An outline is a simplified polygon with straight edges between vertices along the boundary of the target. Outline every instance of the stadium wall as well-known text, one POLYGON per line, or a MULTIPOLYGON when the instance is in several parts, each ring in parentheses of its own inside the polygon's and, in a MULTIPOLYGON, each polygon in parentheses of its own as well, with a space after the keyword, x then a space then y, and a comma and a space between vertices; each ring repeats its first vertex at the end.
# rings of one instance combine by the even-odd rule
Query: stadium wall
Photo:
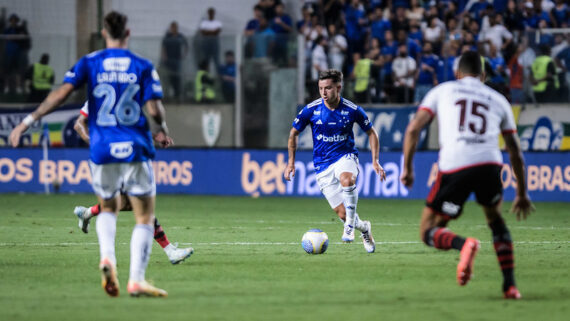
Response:
MULTIPOLYGON (((158 193, 181 194, 256 196, 320 196, 310 151, 299 151, 296 163, 296 176, 292 182, 286 182, 282 176, 287 160, 287 153, 283 150, 181 149, 158 150, 154 166, 158 193)), ((41 149, 33 148, 14 149, 2 148, 0 152, 0 193, 10 193, 19 192, 40 193, 44 191, 44 183, 50 184, 52 192, 73 193, 91 193, 91 177, 88 162, 89 153, 87 149, 53 149, 49 151, 49 159, 45 160, 41 149)), ((364 151, 360 156, 360 175, 357 183, 360 196, 366 198, 401 198, 424 199, 437 175, 437 152, 418 152, 415 160, 416 182, 414 188, 408 190, 399 181, 402 165, 402 154, 398 152, 386 152, 381 154, 381 163, 387 173, 387 180, 381 183, 373 171, 370 154, 364 151)), ((525 153, 527 181, 531 197, 534 201, 570 201, 570 153, 525 153)), ((514 196, 515 179, 511 168, 505 163, 502 174, 506 200, 512 200, 514 196)))

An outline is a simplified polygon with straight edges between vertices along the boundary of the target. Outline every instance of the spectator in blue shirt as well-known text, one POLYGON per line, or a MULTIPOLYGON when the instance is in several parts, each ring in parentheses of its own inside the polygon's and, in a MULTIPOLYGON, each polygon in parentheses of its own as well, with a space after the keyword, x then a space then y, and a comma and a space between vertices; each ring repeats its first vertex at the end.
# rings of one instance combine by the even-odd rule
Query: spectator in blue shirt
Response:
POLYGON ((248 22, 245 28, 244 33, 245 36, 252 36, 256 31, 259 27, 259 21, 263 15, 263 10, 261 6, 259 5, 255 5, 253 9, 253 14, 254 18, 248 21, 248 22))
POLYGON ((225 101, 230 103, 234 102, 235 98, 235 92, 236 68, 234 52, 232 51, 226 51, 225 56, 225 62, 220 68, 220 73, 222 80, 222 91, 225 101))
MULTIPOLYGON (((541 32, 540 37, 539 44, 543 44, 548 46, 550 47, 554 46, 554 37, 553 35, 549 33, 545 33, 541 32)), ((543 19, 541 19, 538 26, 540 30, 545 29, 549 28, 548 27, 547 21, 543 19)))
POLYGON ((539 18, 538 14, 536 12, 532 3, 533 2, 525 2, 524 6, 524 10, 525 9, 523 14, 524 18, 523 22, 527 30, 529 29, 533 30, 538 28, 539 18))
POLYGON ((507 8, 508 0, 494 0, 493 2, 493 6, 496 13, 501 13, 505 12, 507 8))
POLYGON ((266 57, 271 56, 272 51, 273 52, 275 40, 275 33, 269 26, 269 22, 263 15, 259 20, 259 26, 255 34, 252 36, 254 44, 253 57, 258 58, 266 57))
POLYGON ((416 72, 415 79, 416 77, 416 86, 414 102, 417 104, 419 104, 427 92, 432 88, 438 84, 437 77, 437 71, 439 60, 437 56, 433 52, 433 47, 430 42, 426 42, 423 46, 423 51, 420 60, 419 67, 416 72))
POLYGON ((565 2, 565 0, 556 0, 556 4, 554 8, 553 8, 551 12, 553 17, 555 21, 556 27, 568 27, 568 26, 570 22, 570 10, 568 6, 565 2))
POLYGON ((385 37, 384 35, 385 42, 383 46, 381 46, 381 54, 385 56, 390 56, 387 60, 391 62, 391 60, 395 57, 397 53, 398 45, 396 41, 394 39, 393 33, 390 29, 385 31, 385 37))
POLYGON ((407 55, 408 55, 413 58, 417 61, 422 49, 417 43, 409 38, 405 30, 401 29, 398 32, 398 44, 400 45, 404 44, 407 45, 407 55))
POLYGON ((469 7, 465 7, 466 11, 472 14, 474 19, 480 24, 482 19, 484 15, 484 12, 489 4, 486 0, 478 0, 480 1, 474 3, 469 7))
POLYGON ((359 0, 351 0, 350 5, 346 7, 345 12, 345 22, 346 20, 345 30, 348 43, 348 58, 352 57, 352 54, 356 52, 363 54, 364 52, 364 41, 365 32, 364 27, 366 24, 366 16, 365 12, 361 6, 359 0))
POLYGON ((455 74, 453 68, 455 61, 457 57, 457 50, 456 43, 450 42, 444 45, 442 58, 438 63, 437 73, 438 83, 441 83, 452 80, 455 80, 455 74))
POLYGON ((292 30, 292 21, 289 15, 285 14, 285 9, 283 3, 278 3, 275 7, 275 16, 272 22, 272 28, 276 35, 275 47, 274 54, 274 60, 277 65, 282 66, 287 66, 287 56, 289 35, 292 30))
POLYGON ((391 24, 390 20, 383 17, 383 13, 381 8, 377 7, 374 11, 374 19, 371 23, 371 33, 372 37, 378 39, 383 46, 385 42, 384 34, 385 36, 385 31, 391 29, 391 24))
POLYGON ((410 23, 410 29, 409 38, 421 46, 423 42, 423 35, 422 31, 420 27, 420 22, 417 20, 411 20, 410 23))
POLYGON ((303 7, 302 10, 302 19, 297 21, 296 26, 297 29, 299 33, 304 34, 305 34, 305 29, 309 28, 309 30, 312 26, 311 19, 311 11, 312 10, 307 7, 303 7))
POLYGON ((490 82, 496 85, 500 85, 505 86, 507 81, 506 68, 506 63, 502 56, 498 52, 497 48, 493 45, 490 45, 490 54, 488 60, 492 68, 493 74, 490 80, 490 82))
POLYGON ((278 3, 275 8, 275 16, 272 22, 272 28, 274 32, 278 35, 283 34, 287 34, 292 31, 292 20, 290 16, 285 13, 285 8, 283 3, 278 3))

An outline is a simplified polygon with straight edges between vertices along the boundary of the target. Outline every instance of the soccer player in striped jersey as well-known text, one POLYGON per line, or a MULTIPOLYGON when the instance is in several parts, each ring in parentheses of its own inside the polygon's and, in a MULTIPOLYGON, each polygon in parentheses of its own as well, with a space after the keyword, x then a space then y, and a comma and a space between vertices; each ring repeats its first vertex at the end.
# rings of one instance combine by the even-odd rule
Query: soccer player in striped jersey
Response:
POLYGON ((158 75, 151 62, 128 51, 128 40, 131 31, 126 27, 127 16, 114 11, 105 16, 102 33, 107 48, 84 56, 66 73, 62 86, 51 92, 45 100, 12 131, 9 138, 12 146, 18 146, 22 134, 30 125, 62 104, 74 90, 86 85, 89 104, 89 114, 96 117, 89 117, 90 151, 90 166, 92 174, 92 186, 102 207, 96 223, 101 258, 99 266, 102 278, 102 286, 107 294, 114 297, 119 295, 119 285, 117 275, 115 249, 116 219, 120 208, 120 190, 124 190, 128 195, 136 221, 131 240, 129 281, 126 290, 133 296, 149 296, 162 297, 167 296, 167 292, 151 285, 144 280, 152 246, 156 187, 151 160, 156 156, 152 138, 163 147, 171 145, 172 141, 168 135, 162 98, 162 88, 158 75), (150 133, 150 120, 157 125, 154 133, 150 133), (143 106, 150 117, 143 112, 143 106))
POLYGON ((353 130, 353 126, 356 122, 368 136, 372 155, 372 165, 381 180, 385 180, 385 173, 379 162, 379 139, 377 133, 363 109, 350 101, 340 96, 343 76, 341 71, 330 69, 319 73, 318 87, 321 98, 305 106, 293 121, 288 141, 288 164, 284 172, 285 179, 289 181, 295 174, 295 156, 299 134, 310 124, 313 140, 313 160, 319 186, 330 205, 344 223, 342 241, 349 243, 354 240, 354 229, 360 230, 364 247, 368 253, 373 253, 375 249, 375 242, 371 232, 371 225, 369 221, 361 220, 356 212, 358 193, 356 189, 356 180, 359 173, 358 166, 358 152, 355 147, 353 130))
MULTIPOLYGON (((154 239, 163 249, 172 264, 178 264, 191 256, 194 252, 193 248, 179 248, 169 241, 164 230, 156 217, 154 219, 154 239)), ((74 214, 79 218, 79 227, 84 233, 88 233, 89 224, 90 220, 101 212, 101 204, 97 204, 90 207, 76 206, 74 209, 74 214)), ((86 102, 80 110, 80 114, 75 123, 74 128, 84 141, 89 144, 88 115, 88 103, 86 102)), ((132 211, 132 206, 126 194, 121 190, 120 197, 120 211, 132 211)))
POLYGON ((503 187, 500 176, 503 163, 502 155, 498 145, 498 135, 502 133, 517 182, 516 194, 511 211, 515 212, 518 219, 525 218, 534 208, 527 193, 524 172, 524 161, 510 104, 503 96, 480 81, 484 78, 480 57, 478 53, 471 51, 463 54, 460 59, 456 73, 457 80, 444 83, 430 90, 421 103, 415 117, 408 126, 404 142, 404 166, 400 180, 409 188, 414 183, 413 158, 421 129, 431 121, 434 116, 438 116, 439 142, 440 147, 438 164, 439 168, 438 176, 427 198, 426 205, 423 210, 420 226, 420 236, 427 245, 442 250, 457 249, 460 253, 460 260, 457 267, 456 275, 459 285, 464 286, 471 278, 475 256, 481 243, 475 238, 458 236, 446 227, 450 220, 458 218, 469 195, 473 192, 477 201, 481 205, 492 233, 494 246, 503 276, 503 291, 505 299, 518 299, 522 297, 515 284, 513 247, 510 233, 501 215, 501 208, 503 187))

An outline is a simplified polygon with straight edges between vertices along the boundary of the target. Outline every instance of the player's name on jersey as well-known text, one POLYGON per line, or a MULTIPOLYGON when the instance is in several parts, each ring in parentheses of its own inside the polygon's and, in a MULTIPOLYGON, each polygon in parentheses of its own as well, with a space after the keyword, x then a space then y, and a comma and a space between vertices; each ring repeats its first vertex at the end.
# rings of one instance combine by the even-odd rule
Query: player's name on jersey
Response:
POLYGON ((137 76, 135 73, 117 72, 100 72, 102 73, 97 73, 97 82, 100 83, 127 83, 132 84, 137 82, 137 76))

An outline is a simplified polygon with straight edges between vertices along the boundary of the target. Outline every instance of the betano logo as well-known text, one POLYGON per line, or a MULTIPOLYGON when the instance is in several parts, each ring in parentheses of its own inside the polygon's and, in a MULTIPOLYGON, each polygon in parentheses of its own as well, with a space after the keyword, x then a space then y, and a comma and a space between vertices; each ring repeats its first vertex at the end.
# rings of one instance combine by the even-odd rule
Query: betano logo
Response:
POLYGON ((339 142, 344 141, 348 138, 348 134, 340 135, 339 134, 332 136, 325 136, 321 134, 319 134, 316 138, 317 140, 321 140, 324 142, 339 142))

